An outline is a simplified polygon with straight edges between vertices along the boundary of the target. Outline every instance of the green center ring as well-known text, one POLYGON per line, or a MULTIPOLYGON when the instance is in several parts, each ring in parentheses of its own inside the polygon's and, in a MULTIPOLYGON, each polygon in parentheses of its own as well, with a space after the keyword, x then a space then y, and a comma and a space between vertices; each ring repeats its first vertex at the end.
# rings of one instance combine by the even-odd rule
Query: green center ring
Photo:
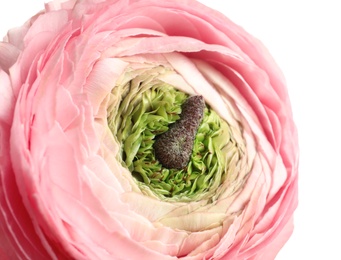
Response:
POLYGON ((189 201, 201 199, 208 192, 218 188, 225 178, 227 157, 222 151, 231 140, 231 134, 228 124, 214 111, 204 103, 202 120, 196 130, 189 160, 185 167, 166 167, 158 160, 154 145, 158 137, 167 132, 174 123, 181 121, 182 106, 188 100, 189 95, 176 89, 172 86, 161 82, 145 88, 138 87, 134 91, 130 88, 134 85, 130 82, 121 89, 128 89, 122 96, 118 109, 109 112, 108 125, 120 146, 120 152, 117 159, 130 171, 142 190, 149 189, 159 198, 180 201, 189 201))

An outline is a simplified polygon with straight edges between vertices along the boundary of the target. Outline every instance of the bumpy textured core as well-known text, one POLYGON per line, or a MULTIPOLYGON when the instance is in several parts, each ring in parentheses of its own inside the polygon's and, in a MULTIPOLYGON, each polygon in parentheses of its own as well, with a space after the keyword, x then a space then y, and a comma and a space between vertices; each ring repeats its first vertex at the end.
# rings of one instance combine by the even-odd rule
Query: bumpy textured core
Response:
POLYGON ((202 120, 205 106, 205 102, 203 96, 192 96, 186 100, 182 107, 182 112, 178 121, 170 126, 170 129, 166 132, 156 137, 156 140, 154 144, 155 156, 164 167, 169 168, 182 169, 186 167, 190 159, 192 153, 194 140, 199 126, 202 120))

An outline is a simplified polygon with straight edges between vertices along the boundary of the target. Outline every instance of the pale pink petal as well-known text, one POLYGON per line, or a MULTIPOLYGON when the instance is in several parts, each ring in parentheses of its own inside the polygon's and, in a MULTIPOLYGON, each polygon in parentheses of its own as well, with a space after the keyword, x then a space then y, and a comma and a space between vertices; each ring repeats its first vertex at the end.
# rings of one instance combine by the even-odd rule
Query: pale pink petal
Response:
POLYGON ((4 70, 4 71, 8 72, 9 69, 15 62, 20 53, 19 49, 13 45, 9 43, 4 42, 0 42, 0 69, 4 70))

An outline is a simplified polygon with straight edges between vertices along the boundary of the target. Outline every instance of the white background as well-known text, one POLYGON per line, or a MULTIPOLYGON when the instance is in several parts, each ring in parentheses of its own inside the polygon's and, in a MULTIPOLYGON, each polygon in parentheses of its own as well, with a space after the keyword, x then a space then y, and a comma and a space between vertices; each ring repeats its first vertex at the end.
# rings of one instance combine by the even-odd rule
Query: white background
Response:
MULTIPOLYGON (((295 229, 294 234, 275 260, 328 259, 341 259, 341 240, 339 236, 341 232, 341 215, 340 211, 341 199, 341 101, 341 23, 341 11, 338 0, 237 0, 233 1, 219 0, 201 0, 200 2, 219 10, 235 22, 263 41, 275 58, 286 76, 295 119, 299 131, 300 141, 300 154, 299 206, 295 214, 295 229)), ((0 38, 12 27, 19 26, 31 16, 43 8, 44 0, 0 0, 0 38)))

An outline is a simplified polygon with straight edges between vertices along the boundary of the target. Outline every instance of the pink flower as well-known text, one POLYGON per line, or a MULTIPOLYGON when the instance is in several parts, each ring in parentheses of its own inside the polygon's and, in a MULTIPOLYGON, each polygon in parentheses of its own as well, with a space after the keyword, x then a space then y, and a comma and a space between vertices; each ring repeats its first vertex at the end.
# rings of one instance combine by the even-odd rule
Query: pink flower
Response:
POLYGON ((266 259, 273 259, 294 230, 292 216, 297 204, 297 178, 298 156, 297 136, 283 74, 261 43, 221 14, 193 0, 70 0, 65 2, 56 0, 47 4, 45 10, 33 17, 20 28, 11 30, 0 47, 0 257, 10 259, 266 259), (172 186, 175 179, 166 183, 154 180, 157 172, 139 179, 132 173, 143 141, 131 135, 125 139, 123 129, 141 129, 159 122, 159 117, 176 99, 154 109, 158 114, 141 126, 144 116, 152 112, 136 114, 153 96, 142 98, 143 93, 158 86, 163 90, 173 87, 189 95, 202 95, 207 105, 224 121, 213 144, 204 137, 201 141, 218 153, 210 159, 212 165, 194 181, 185 174, 172 186), (174 187, 190 187, 185 191, 175 192, 174 187), (206 177, 213 168, 213 177, 206 177), (136 122, 131 128, 128 122, 136 122))

